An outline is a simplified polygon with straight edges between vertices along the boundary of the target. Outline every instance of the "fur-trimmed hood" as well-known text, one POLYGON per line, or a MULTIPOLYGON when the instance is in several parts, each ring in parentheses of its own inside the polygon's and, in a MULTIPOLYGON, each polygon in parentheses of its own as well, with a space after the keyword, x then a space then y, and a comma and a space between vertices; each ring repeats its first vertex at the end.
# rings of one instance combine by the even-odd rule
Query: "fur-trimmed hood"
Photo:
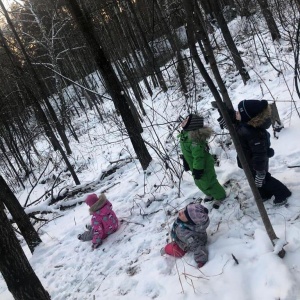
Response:
POLYGON ((202 128, 188 132, 189 136, 190 139, 194 142, 198 143, 207 141, 212 135, 213 134, 213 130, 209 127, 204 127, 202 128))
POLYGON ((247 124, 256 128, 259 127, 263 127, 261 128, 268 129, 271 125, 271 108, 269 104, 268 107, 259 114, 246 123, 247 124))
POLYGON ((103 207, 104 207, 105 204, 109 202, 108 201, 105 195, 105 194, 102 193, 99 197, 97 202, 94 203, 89 209, 89 211, 91 215, 95 212, 99 210, 103 207))

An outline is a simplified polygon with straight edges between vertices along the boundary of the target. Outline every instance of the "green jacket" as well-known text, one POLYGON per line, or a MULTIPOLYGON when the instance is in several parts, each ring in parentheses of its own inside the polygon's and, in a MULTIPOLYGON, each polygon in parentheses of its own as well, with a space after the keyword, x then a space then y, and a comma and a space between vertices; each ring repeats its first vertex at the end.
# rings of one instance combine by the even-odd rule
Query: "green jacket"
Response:
POLYGON ((180 140, 180 144, 183 156, 188 164, 191 171, 194 169, 198 170, 202 170, 206 169, 207 163, 205 163, 209 160, 213 160, 213 156, 209 153, 209 149, 206 140, 212 135, 212 131, 209 127, 205 127, 194 131, 183 131, 177 136, 180 140))
POLYGON ((197 130, 191 131, 183 131, 179 134, 180 144, 183 156, 189 167, 192 172, 194 179, 195 183, 198 187, 205 195, 213 197, 216 200, 222 200, 226 197, 226 193, 224 189, 220 184, 217 179, 214 167, 214 158, 209 152, 207 143, 207 139, 212 135, 212 128, 205 127, 197 130), (200 178, 196 179, 199 175, 200 173, 200 178), (201 170, 202 172, 198 171, 201 170))

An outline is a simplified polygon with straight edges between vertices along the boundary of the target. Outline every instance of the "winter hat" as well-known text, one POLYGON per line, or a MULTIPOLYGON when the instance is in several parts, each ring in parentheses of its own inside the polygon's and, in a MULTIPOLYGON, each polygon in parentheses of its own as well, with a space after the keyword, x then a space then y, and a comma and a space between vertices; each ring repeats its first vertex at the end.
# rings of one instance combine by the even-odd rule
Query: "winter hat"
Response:
POLYGON ((184 211, 185 214, 189 222, 195 225, 198 224, 203 224, 207 222, 209 218, 208 215, 208 209, 199 203, 193 203, 188 205, 187 205, 184 211))
POLYGON ((241 116, 241 121, 243 122, 247 122, 251 119, 255 117, 263 111, 268 107, 268 102, 265 100, 242 100, 238 105, 238 110, 241 116))
POLYGON ((88 195, 85 201, 86 204, 91 207, 93 205, 98 201, 98 196, 95 194, 91 194, 89 195, 88 195))
POLYGON ((187 121, 185 125, 181 127, 183 128, 183 130, 187 131, 191 131, 196 130, 202 128, 203 128, 204 122, 204 118, 195 114, 191 114, 187 117, 187 121))

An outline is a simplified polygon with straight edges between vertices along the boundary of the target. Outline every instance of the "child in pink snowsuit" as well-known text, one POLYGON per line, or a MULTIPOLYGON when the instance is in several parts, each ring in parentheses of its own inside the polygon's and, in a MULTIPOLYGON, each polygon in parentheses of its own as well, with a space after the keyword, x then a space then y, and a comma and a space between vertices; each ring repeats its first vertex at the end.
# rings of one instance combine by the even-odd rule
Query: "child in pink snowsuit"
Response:
POLYGON ((92 240, 92 248, 93 250, 99 247, 102 243, 102 242, 106 237, 114 232, 118 229, 118 219, 116 215, 112 209, 112 205, 107 199, 103 192, 99 197, 95 194, 88 195, 85 201, 88 206, 90 206, 89 212, 92 216, 91 222, 91 226, 87 226, 88 231, 78 235, 78 239, 82 241, 92 240))

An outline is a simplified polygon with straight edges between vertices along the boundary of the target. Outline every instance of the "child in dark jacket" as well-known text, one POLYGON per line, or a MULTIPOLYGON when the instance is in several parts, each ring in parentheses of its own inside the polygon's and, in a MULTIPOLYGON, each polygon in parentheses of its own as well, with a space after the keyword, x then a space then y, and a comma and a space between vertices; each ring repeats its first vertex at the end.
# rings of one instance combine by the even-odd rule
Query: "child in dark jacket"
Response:
POLYGON ((183 209, 179 211, 178 216, 174 223, 172 227, 171 236, 173 241, 160 250, 162 255, 167 254, 176 257, 183 257, 185 253, 190 251, 194 252, 194 258, 196 262, 198 267, 201 268, 208 260, 208 252, 206 247, 207 239, 207 235, 206 230, 209 224, 208 210, 203 206, 199 203, 191 203, 183 209))
POLYGON ((78 239, 82 241, 88 241, 92 240, 92 248, 93 250, 97 248, 101 245, 103 240, 109 235, 116 231, 118 228, 118 219, 116 215, 112 209, 112 204, 107 200, 106 195, 102 193, 99 197, 95 194, 88 195, 85 201, 88 206, 90 206, 89 212, 92 215, 91 224, 83 234, 78 234, 78 239))
MULTIPOLYGON (((235 114, 231 112, 232 120, 248 163, 252 172, 257 187, 264 202, 274 196, 275 196, 273 203, 276 206, 283 205, 287 202, 287 198, 291 195, 291 191, 281 182, 269 174, 269 159, 274 155, 274 151, 270 146, 270 135, 267 130, 271 125, 271 109, 266 100, 243 100, 238 105, 238 110, 235 114)), ((220 124, 221 128, 227 128, 222 116, 218 120, 220 124)), ((238 167, 242 168, 239 160, 237 156, 238 167)))

